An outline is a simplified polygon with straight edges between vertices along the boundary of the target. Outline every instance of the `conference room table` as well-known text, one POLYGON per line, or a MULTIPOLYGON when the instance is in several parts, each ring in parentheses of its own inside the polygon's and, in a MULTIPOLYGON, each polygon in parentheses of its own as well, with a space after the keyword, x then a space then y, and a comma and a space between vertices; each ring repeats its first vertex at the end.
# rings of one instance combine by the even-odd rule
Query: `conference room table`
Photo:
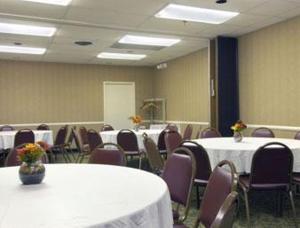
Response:
MULTIPOLYGON (((138 146, 140 150, 144 150, 145 148, 143 142, 143 134, 145 133, 152 139, 153 139, 156 144, 157 144, 159 136, 159 134, 164 130, 162 129, 141 129, 137 131, 133 130, 132 130, 136 135, 137 136, 138 146)), ((103 143, 116 143, 117 145, 117 135, 119 132, 119 130, 115 130, 111 131, 104 131, 100 132, 100 133, 103 143)))
POLYGON ((273 142, 278 142, 282 143, 286 145, 290 148, 293 153, 294 159, 293 172, 300 172, 300 140, 289 139, 279 138, 266 138, 244 137, 241 142, 235 142, 233 137, 221 137, 219 138, 214 138, 196 139, 192 141, 196 142, 201 145, 205 148, 208 154, 210 161, 212 169, 222 160, 228 160, 233 162, 236 166, 237 172, 242 173, 250 173, 252 160, 254 154, 258 148, 268 143, 273 142))
MULTIPOLYGON (((9 149, 14 147, 14 141, 17 131, 1 131, 0 134, 0 149, 9 149)), ((35 138, 35 142, 42 141, 43 141, 50 145, 53 145, 53 134, 52 130, 33 130, 33 131, 35 138)))
POLYGON ((51 165, 45 165, 46 169, 46 173, 45 178, 41 184, 35 185, 22 185, 18 177, 18 167, 4 168, 0 168, 0 193, 1 197, 0 212, 0 227, 31 228, 56 227, 64 228, 93 227, 106 228, 110 227, 135 228, 150 228, 154 227, 169 228, 173 227, 172 207, 168 188, 165 182, 159 177, 151 173, 131 168, 106 165, 70 164, 53 164, 51 165))

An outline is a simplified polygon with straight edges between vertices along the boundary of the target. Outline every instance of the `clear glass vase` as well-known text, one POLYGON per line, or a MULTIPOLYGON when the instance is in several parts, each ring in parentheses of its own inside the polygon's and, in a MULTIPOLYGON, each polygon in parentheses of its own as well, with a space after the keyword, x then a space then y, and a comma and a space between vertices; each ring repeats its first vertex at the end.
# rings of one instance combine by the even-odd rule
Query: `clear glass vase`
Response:
POLYGON ((24 185, 37 184, 41 183, 44 178, 45 174, 45 167, 43 163, 39 160, 33 163, 29 163, 23 162, 20 167, 19 170, 19 177, 21 181, 24 185))
POLYGON ((233 137, 235 142, 241 142, 243 138, 243 136, 241 132, 234 132, 234 133, 233 137))
POLYGON ((134 129, 135 131, 139 131, 140 127, 140 125, 139 124, 135 124, 134 129))

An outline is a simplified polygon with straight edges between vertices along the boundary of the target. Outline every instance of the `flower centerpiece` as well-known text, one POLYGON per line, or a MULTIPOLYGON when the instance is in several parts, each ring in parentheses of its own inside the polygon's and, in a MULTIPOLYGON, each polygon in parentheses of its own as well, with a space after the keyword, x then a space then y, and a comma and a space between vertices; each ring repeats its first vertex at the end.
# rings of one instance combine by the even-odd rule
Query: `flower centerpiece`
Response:
POLYGON ((234 136, 234 141, 237 142, 241 142, 243 138, 242 131, 246 129, 248 127, 240 120, 238 121, 232 126, 231 127, 231 131, 232 129, 234 133, 233 138, 234 136))
POLYGON ((17 149, 18 157, 18 158, 22 163, 19 169, 19 175, 20 179, 24 185, 34 184, 38 184, 41 183, 45 175, 45 168, 41 160, 42 156, 45 154, 45 150, 39 145, 42 144, 44 147, 44 143, 38 143, 35 144, 31 143, 27 143, 29 144, 25 144, 22 148, 17 149))
POLYGON ((142 117, 138 115, 133 116, 129 117, 129 118, 135 126, 134 129, 134 130, 138 131, 139 129, 139 127, 142 121, 142 117))

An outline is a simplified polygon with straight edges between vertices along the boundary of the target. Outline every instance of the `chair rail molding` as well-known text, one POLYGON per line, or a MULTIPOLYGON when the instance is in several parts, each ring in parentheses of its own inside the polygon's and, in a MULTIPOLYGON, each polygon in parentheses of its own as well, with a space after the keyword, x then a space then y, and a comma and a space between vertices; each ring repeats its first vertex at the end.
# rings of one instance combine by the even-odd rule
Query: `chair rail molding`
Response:
POLYGON ((300 131, 300 126, 292 126, 276 125, 269 125, 253 124, 247 124, 247 127, 250 128, 254 128, 265 127, 276 130, 291 131, 300 131))

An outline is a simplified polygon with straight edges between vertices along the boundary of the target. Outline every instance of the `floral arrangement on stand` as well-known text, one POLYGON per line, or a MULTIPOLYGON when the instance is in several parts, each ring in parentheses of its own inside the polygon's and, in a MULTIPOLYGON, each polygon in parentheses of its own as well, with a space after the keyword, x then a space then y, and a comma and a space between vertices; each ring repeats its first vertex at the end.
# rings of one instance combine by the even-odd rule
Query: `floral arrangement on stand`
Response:
POLYGON ((234 141, 237 142, 241 142, 243 138, 242 131, 246 129, 247 127, 247 125, 242 122, 244 121, 238 120, 232 127, 231 125, 231 130, 233 130, 234 134, 233 133, 234 141))
POLYGON ((129 118, 135 126, 134 125, 134 130, 138 131, 141 123, 142 123, 142 117, 140 115, 137 115, 133 116, 129 117, 129 118))
POLYGON ((140 109, 146 112, 147 113, 148 113, 150 120, 150 124, 154 123, 153 122, 155 112, 159 110, 159 106, 153 102, 144 102, 144 103, 141 107, 140 109))
POLYGON ((41 161, 43 155, 44 156, 45 155, 45 151, 41 145, 40 147, 40 144, 44 146, 48 144, 40 143, 41 142, 37 143, 30 143, 26 144, 21 148, 17 149, 18 158, 22 163, 19 170, 19 176, 23 184, 27 185, 30 184, 40 184, 43 179, 45 175, 45 168, 41 161))

